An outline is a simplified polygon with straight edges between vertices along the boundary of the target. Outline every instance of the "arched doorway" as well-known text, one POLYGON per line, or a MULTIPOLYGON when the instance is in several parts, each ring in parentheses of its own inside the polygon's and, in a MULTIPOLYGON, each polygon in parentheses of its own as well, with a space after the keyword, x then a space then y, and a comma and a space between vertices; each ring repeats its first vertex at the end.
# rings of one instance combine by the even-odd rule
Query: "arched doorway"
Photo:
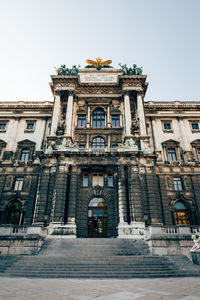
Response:
POLYGON ((108 227, 107 208, 107 203, 103 198, 99 197, 95 197, 89 202, 88 209, 88 237, 94 237, 99 238, 108 237, 108 227))
POLYGON ((6 224, 18 225, 22 225, 23 223, 23 218, 22 205, 20 201, 16 200, 12 202, 8 209, 7 213, 6 224))
POLYGON ((174 212, 175 220, 175 224, 180 225, 186 224, 190 224, 189 219, 187 208, 185 206, 182 202, 178 201, 174 206, 174 212))

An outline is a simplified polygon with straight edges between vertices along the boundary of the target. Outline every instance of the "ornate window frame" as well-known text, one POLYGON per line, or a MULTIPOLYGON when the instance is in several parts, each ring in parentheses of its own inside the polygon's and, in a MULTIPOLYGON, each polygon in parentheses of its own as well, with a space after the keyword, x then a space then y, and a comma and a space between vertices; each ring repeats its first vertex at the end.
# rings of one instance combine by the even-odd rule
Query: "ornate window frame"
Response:
POLYGON ((17 143, 16 158, 16 160, 21 161, 22 150, 25 149, 29 149, 30 152, 28 161, 31 161, 33 157, 33 154, 35 150, 35 147, 36 143, 31 141, 27 139, 22 141, 21 141, 17 143))
POLYGON ((191 143, 191 144, 193 151, 195 159, 195 160, 199 162, 200 160, 200 152, 199 154, 200 150, 200 139, 197 139, 192 142, 191 143))
POLYGON ((180 142, 170 139, 171 140, 169 140, 162 142, 163 151, 163 155, 164 161, 168 162, 169 163, 176 163, 181 161, 180 144, 180 142), (176 159, 177 160, 170 160, 168 155, 168 151, 171 147, 171 149, 173 148, 175 149, 176 159))

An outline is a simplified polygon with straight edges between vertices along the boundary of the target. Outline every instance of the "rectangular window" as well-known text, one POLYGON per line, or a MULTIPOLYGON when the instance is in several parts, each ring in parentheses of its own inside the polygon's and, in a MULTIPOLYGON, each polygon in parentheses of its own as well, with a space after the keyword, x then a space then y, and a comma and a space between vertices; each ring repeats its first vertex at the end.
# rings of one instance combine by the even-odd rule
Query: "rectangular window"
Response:
POLYGON ((104 178, 102 173, 94 173, 92 179, 92 186, 98 186, 96 185, 100 186, 104 186, 104 178))
POLYGON ((15 180, 14 190, 19 191, 21 191, 23 187, 23 183, 24 179, 23 177, 17 177, 15 180))
POLYGON ((30 150, 28 148, 24 148, 23 150, 22 148, 20 160, 23 161, 28 161, 29 159, 30 154, 30 150))
POLYGON ((169 122, 164 122, 163 125, 164 131, 171 131, 171 123, 169 122))
POLYGON ((0 123, 0 131, 5 131, 6 129, 6 123, 0 123))
POLYGON ((78 149, 84 149, 85 147, 85 145, 84 144, 80 144, 78 147, 80 148, 78 149))
POLYGON ((175 148, 169 148, 167 149, 168 157, 169 161, 177 161, 176 151, 175 148))
POLYGON ((199 129, 199 123, 197 122, 192 122, 191 124, 193 132, 194 131, 198 131, 199 129))
POLYGON ((182 191, 183 190, 182 185, 182 181, 180 177, 175 177, 177 178, 173 178, 174 188, 175 191, 182 191))
POLYGON ((34 131, 35 123, 33 122, 27 122, 26 126, 26 130, 29 131, 34 131))
POLYGON ((113 187, 113 175, 108 175, 108 187, 113 187))
POLYGON ((78 127, 82 127, 85 128, 86 126, 86 115, 78 115, 78 127))
POLYGON ((118 115, 112 115, 112 127, 120 127, 120 116, 118 115))
POLYGON ((83 187, 88 187, 88 174, 83 174, 83 187))
POLYGON ((200 159, 200 148, 197 148, 197 153, 199 161, 200 159))

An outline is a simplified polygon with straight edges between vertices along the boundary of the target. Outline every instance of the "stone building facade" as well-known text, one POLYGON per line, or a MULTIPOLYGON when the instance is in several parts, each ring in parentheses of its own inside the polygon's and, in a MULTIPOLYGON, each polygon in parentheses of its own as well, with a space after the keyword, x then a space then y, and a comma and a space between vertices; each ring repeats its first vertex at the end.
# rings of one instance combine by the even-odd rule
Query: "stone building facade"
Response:
POLYGON ((148 84, 145 75, 122 75, 120 70, 111 68, 98 70, 92 69, 80 69, 78 75, 52 75, 50 85, 55 102, 0 102, 0 222, 5 228, 5 224, 34 227, 40 226, 46 228, 48 235, 66 235, 76 237, 98 237, 145 238, 148 228, 198 228, 200 217, 200 102, 143 102, 148 84))

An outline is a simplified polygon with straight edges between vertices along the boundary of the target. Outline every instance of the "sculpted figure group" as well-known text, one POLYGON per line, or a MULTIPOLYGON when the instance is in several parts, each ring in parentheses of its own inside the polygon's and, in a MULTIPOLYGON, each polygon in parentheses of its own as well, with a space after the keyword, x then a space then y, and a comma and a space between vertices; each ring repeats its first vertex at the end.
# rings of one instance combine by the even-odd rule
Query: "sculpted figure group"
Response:
POLYGON ((196 233, 192 235, 192 239, 194 243, 194 244, 190 251, 198 251, 199 253, 200 249, 200 233, 198 232, 196 232, 196 233))
POLYGON ((120 62, 119 66, 121 67, 122 75, 141 75, 142 73, 142 69, 141 67, 137 67, 137 65, 135 64, 133 64, 133 67, 128 68, 126 64, 122 65, 120 62))

